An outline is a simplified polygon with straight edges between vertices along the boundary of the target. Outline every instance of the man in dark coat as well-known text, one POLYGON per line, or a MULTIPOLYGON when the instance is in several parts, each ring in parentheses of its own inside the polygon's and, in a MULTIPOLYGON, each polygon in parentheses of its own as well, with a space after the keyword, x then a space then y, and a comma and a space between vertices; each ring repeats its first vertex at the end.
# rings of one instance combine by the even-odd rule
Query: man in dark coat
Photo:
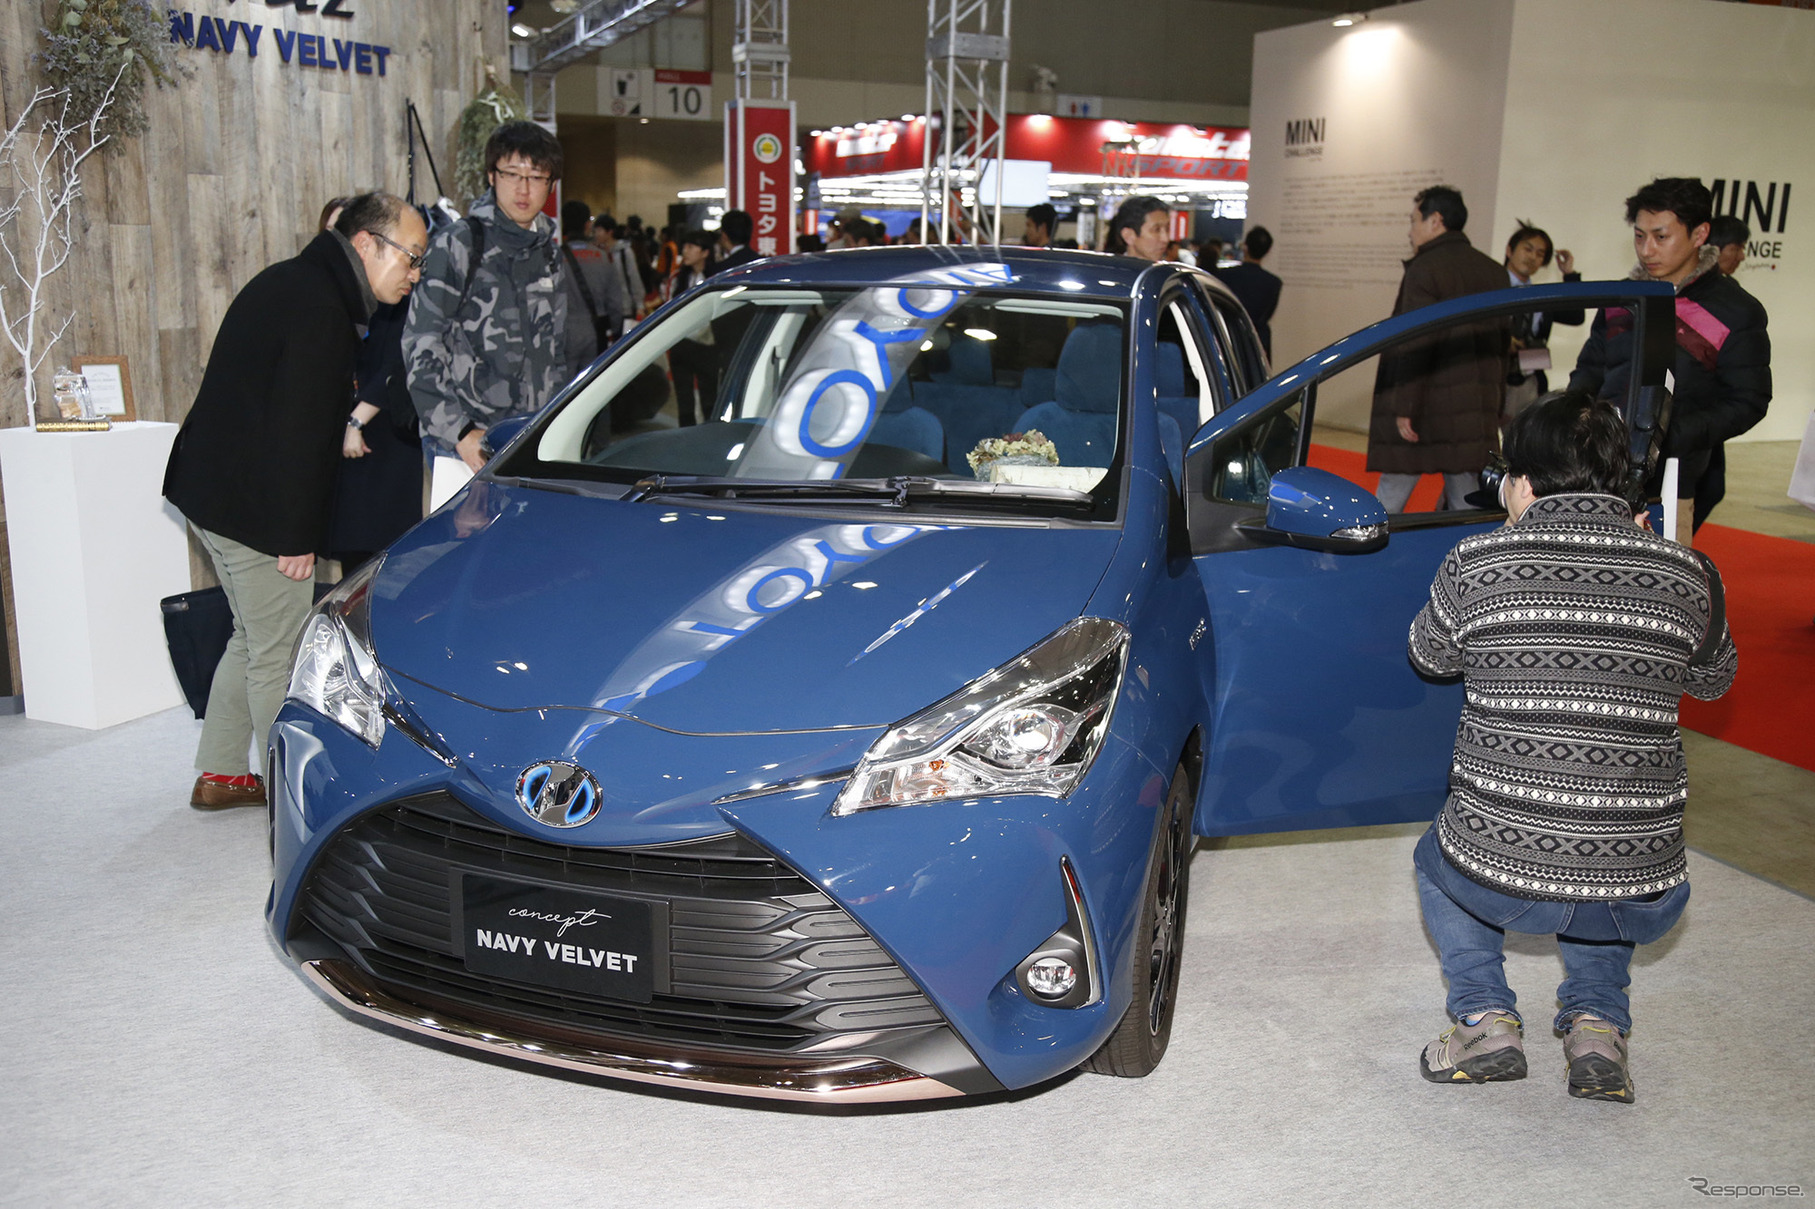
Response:
POLYGON ((1241 263, 1218 272, 1217 277, 1242 303, 1252 320, 1268 359, 1272 358, 1270 320, 1276 310, 1282 286, 1281 279, 1262 267, 1261 262, 1269 254, 1274 242, 1270 232, 1264 226, 1256 226, 1247 232, 1243 241, 1243 259, 1241 263))
POLYGON ((248 756, 255 740, 261 748, 282 702, 290 671, 291 646, 311 606, 315 554, 325 547, 333 490, 353 399, 354 372, 364 326, 377 304, 401 301, 417 278, 428 235, 421 217, 396 196, 374 192, 348 201, 333 228, 323 231, 296 257, 265 268, 232 301, 217 333, 200 390, 173 446, 163 493, 184 515, 212 560, 234 616, 234 632, 213 680, 197 760, 200 773, 190 803, 200 809, 264 804, 264 790, 248 756))
MULTIPOLYGON (((1722 443, 1750 429, 1765 416, 1771 397, 1770 345, 1764 306, 1718 267, 1719 251, 1708 245, 1713 197, 1698 178, 1659 178, 1627 200, 1627 221, 1633 225, 1638 264, 1633 279, 1669 281, 1675 286, 1676 338, 1673 405, 1663 455, 1679 459, 1679 513, 1698 529, 1724 490, 1724 475, 1709 477, 1717 456, 1724 468, 1722 443)), ((1632 366, 1633 315, 1622 307, 1598 314, 1570 379, 1570 386, 1610 399, 1623 396, 1632 366)), ((1678 540, 1688 540, 1679 522, 1678 540)))
MULTIPOLYGON (((1389 513, 1402 512, 1420 476, 1431 472, 1445 475, 1444 508, 1466 509, 1465 496, 1479 488, 1478 473, 1498 444, 1498 422, 1503 399, 1511 327, 1504 319, 1452 327, 1441 333, 1404 343, 1382 354, 1378 367, 1369 433, 1367 468, 1382 473, 1376 493, 1389 513)), ((1472 246, 1463 231, 1469 213, 1459 192, 1447 186, 1434 186, 1417 193, 1409 232, 1414 255, 1408 260, 1393 312, 1395 316, 1441 301, 1508 287, 1505 270, 1472 246)))
POLYGON ((750 247, 755 225, 751 216, 745 211, 734 209, 726 212, 721 219, 715 272, 722 272, 749 264, 762 257, 750 247))

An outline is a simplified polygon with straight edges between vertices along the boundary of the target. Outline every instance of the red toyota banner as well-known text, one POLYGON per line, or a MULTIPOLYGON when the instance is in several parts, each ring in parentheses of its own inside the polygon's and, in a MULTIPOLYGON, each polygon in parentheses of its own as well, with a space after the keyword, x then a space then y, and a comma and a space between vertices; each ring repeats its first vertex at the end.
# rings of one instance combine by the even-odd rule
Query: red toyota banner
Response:
POLYGON ((760 256, 787 254, 793 250, 795 179, 793 145, 795 124, 793 103, 732 102, 726 105, 726 163, 728 208, 745 210, 752 216, 754 227, 751 248, 760 256))

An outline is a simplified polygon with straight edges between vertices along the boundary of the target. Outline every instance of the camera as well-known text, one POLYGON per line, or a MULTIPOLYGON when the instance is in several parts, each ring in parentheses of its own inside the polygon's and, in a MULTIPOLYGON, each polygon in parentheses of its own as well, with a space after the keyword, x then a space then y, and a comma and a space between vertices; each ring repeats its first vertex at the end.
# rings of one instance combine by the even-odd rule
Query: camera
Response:
POLYGON ((1487 462, 1479 472, 1481 487, 1465 497, 1465 502, 1472 507, 1484 509, 1504 509, 1500 493, 1509 471, 1509 464, 1502 453, 1496 451, 1489 454, 1487 462))

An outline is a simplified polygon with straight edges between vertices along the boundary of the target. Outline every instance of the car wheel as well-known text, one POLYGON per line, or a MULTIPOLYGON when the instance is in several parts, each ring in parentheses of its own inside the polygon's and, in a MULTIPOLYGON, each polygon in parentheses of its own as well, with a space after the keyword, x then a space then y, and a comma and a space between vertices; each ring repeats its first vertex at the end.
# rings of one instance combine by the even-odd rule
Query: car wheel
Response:
POLYGON ((1133 995, 1126 1013, 1100 1049, 1084 1063, 1084 1069, 1097 1073, 1129 1078, 1146 1076, 1157 1067, 1168 1046, 1175 1010, 1187 904, 1189 859, 1195 842, 1191 830, 1193 806, 1190 777, 1182 764, 1176 768, 1168 792, 1164 814, 1153 844, 1132 965, 1133 995))

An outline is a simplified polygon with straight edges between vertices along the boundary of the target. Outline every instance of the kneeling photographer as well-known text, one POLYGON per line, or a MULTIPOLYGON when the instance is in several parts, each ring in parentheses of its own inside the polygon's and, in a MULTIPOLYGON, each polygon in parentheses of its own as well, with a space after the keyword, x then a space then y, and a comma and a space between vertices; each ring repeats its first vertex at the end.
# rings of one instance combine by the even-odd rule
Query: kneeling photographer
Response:
POLYGON ((1712 562, 1637 525, 1626 496, 1629 479, 1628 429, 1612 404, 1575 389, 1549 394, 1519 414, 1510 426, 1500 498, 1510 517, 1505 527, 1463 539, 1446 558, 1410 631, 1409 658, 1426 676, 1463 678, 1465 693, 1446 804, 1414 853, 1422 910, 1449 986, 1447 1008, 1456 1023, 1420 1054, 1423 1077, 1448 1084, 1524 1078, 1523 1023, 1503 970, 1504 931, 1556 935, 1565 971, 1553 1027, 1562 1034, 1570 1096, 1630 1103, 1634 1093, 1627 1065, 1629 967, 1635 945, 1658 940, 1676 924, 1689 897, 1682 828, 1688 780, 1677 722, 1682 693, 1713 700, 1729 688, 1738 664, 1712 562))

